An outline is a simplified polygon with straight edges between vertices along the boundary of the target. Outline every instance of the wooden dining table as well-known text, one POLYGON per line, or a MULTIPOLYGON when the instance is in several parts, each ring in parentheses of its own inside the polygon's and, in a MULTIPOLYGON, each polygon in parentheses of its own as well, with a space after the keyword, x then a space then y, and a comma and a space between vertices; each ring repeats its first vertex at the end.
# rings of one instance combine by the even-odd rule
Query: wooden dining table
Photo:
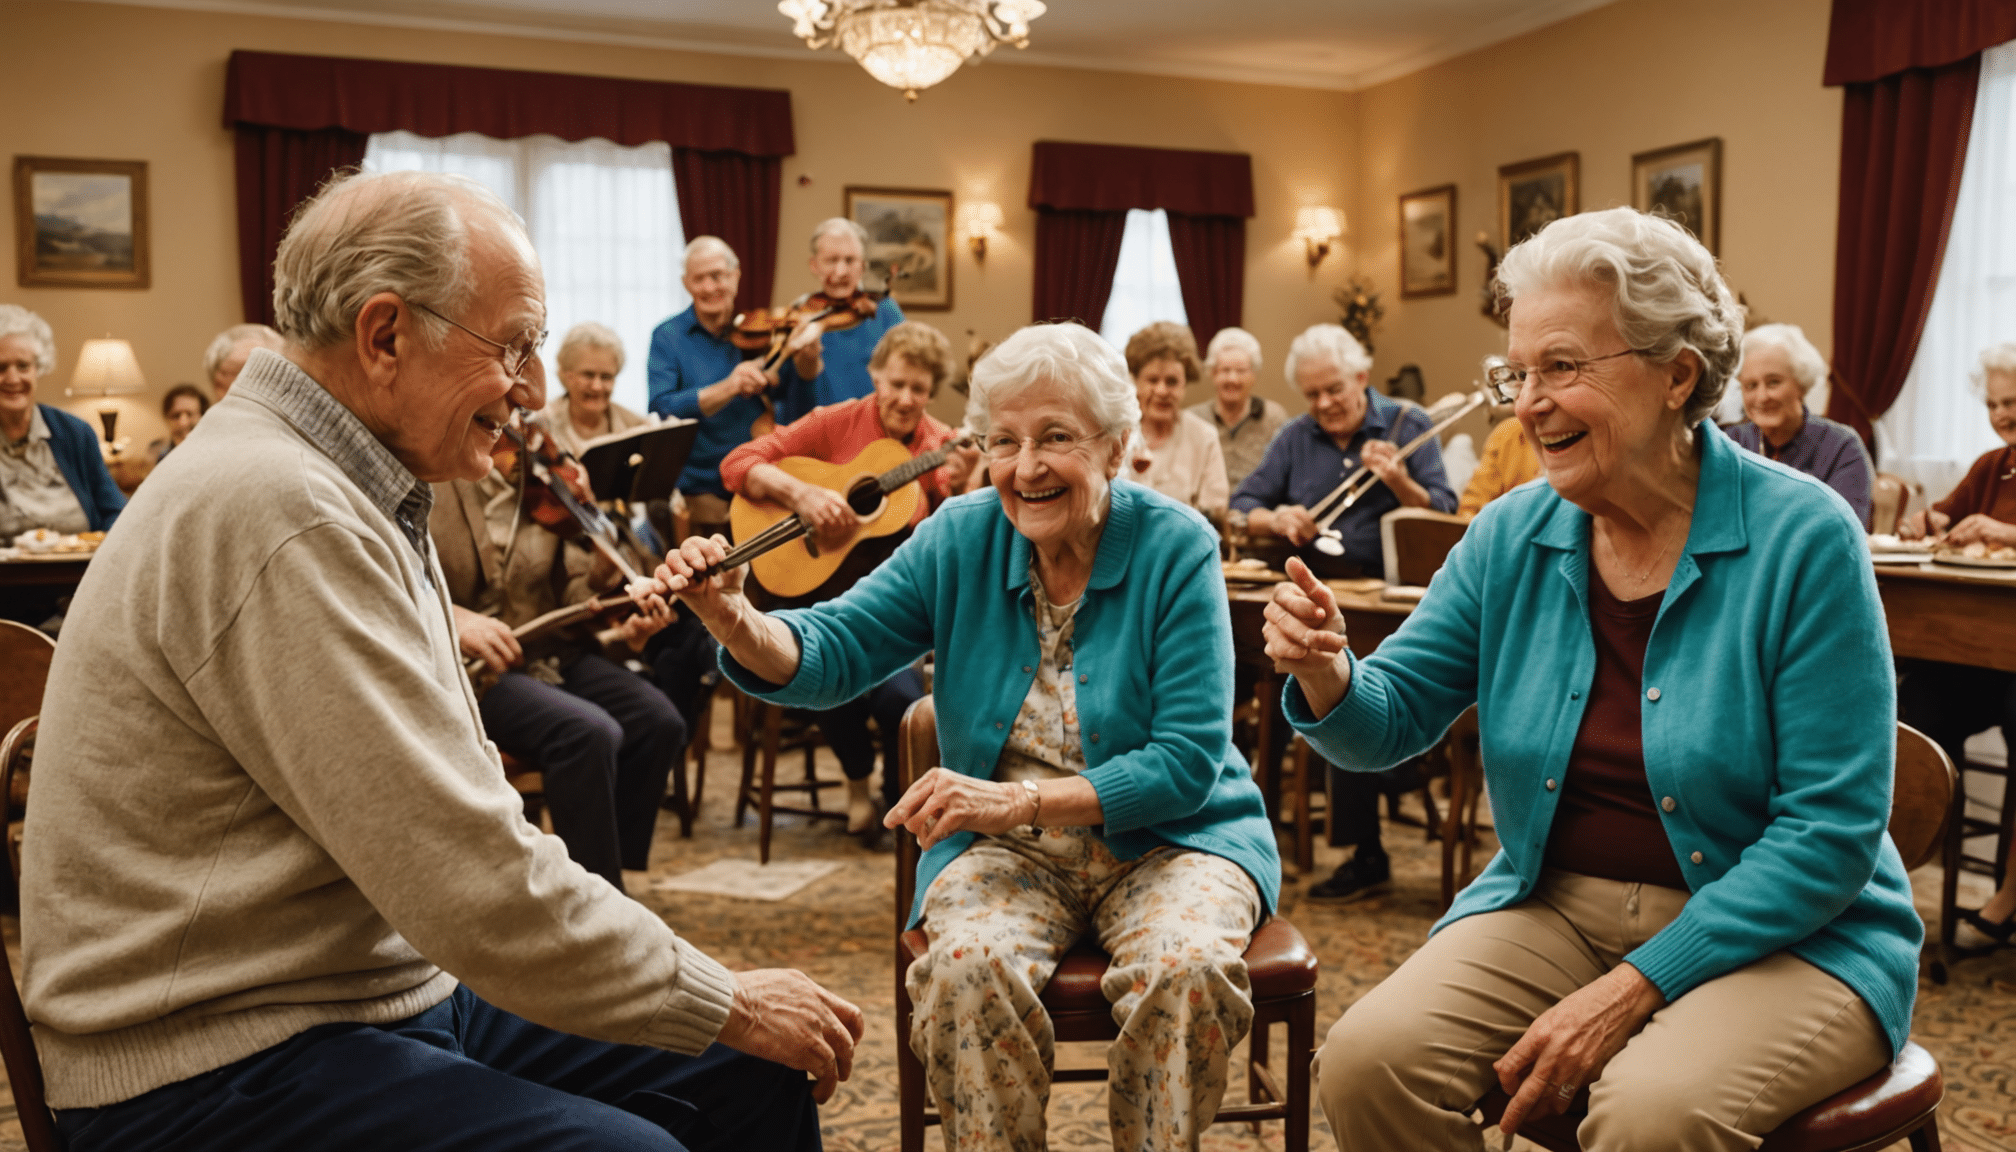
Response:
POLYGON ((1992 569, 1923 562, 1915 564, 1878 563, 1875 570, 1893 652, 1897 656, 1968 665, 2016 673, 2016 569, 1992 569))

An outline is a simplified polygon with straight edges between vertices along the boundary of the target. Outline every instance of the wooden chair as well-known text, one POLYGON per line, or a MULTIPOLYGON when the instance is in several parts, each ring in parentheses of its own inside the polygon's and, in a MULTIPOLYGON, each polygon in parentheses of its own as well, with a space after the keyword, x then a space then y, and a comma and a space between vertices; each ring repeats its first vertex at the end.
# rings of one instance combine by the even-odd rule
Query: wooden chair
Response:
POLYGON ((1877 472, 1872 492, 1872 519, 1871 532, 1879 534, 1891 534, 1908 513, 1910 489, 1902 478, 1886 472, 1877 472))
POLYGON ((712 751, 711 734, 714 703, 720 693, 721 681, 718 672, 702 680, 700 693, 696 698, 687 747, 682 753, 682 761, 672 772, 672 791, 662 800, 662 807, 675 813, 679 821, 681 838, 690 838, 702 802, 708 754, 712 751), (685 762, 691 760, 691 781, 689 785, 685 762))
POLYGON ((1418 508, 1398 508, 1381 516, 1380 527, 1384 564, 1384 578, 1389 585, 1426 586, 1465 531, 1468 521, 1453 514, 1418 508))
POLYGON ((1476 707, 1472 705, 1454 722, 1438 747, 1448 772, 1448 800, 1442 821, 1441 902, 1445 911, 1452 903, 1455 895, 1474 877, 1473 856, 1483 830, 1477 818, 1482 792, 1481 742, 1476 707))
POLYGON ((18 885, 21 838, 29 774, 39 716, 56 642, 38 630, 16 623, 0 620, 0 810, 0 828, 4 828, 6 864, 5 886, 0 891, 0 910, 12 911, 18 908, 18 885))
POLYGON ((2009 789, 2016 776, 2009 765, 1968 759, 1957 765, 1958 779, 1945 828, 1939 936, 1929 973, 1936 984, 1946 984, 1952 962, 1987 955, 2004 946, 1994 943, 1964 948, 1957 943, 1957 928, 1963 911, 1958 905, 1958 882, 1963 873, 1982 875, 1998 888, 2005 879, 2012 843, 2016 843, 2016 795, 2009 789), (1966 785, 1969 775, 2000 778, 2002 799, 1981 815, 1970 814, 1969 806, 1991 807, 1971 795, 1966 785), (1966 850, 1968 841, 1991 836, 1990 856, 1980 856, 1966 850))
POLYGON ((779 812, 819 819, 845 819, 845 809, 825 809, 820 806, 820 793, 829 788, 845 788, 844 781, 819 778, 816 772, 816 751, 821 741, 817 729, 807 713, 765 702, 737 693, 737 731, 744 761, 736 803, 735 826, 739 828, 749 807, 756 807, 759 821, 759 862, 768 863, 774 815, 779 812), (803 781, 779 783, 776 779, 776 765, 781 751, 803 751, 804 771, 803 781), (776 804, 776 792, 805 792, 808 807, 776 804))
POLYGON ((27 1152, 62 1152, 63 1146, 56 1133, 53 1116, 46 1102, 45 1083, 21 996, 4 948, 0 948, 0 1060, 4 1062, 27 1152))
MULTIPOLYGON (((1888 1068, 1794 1115, 1763 1140, 1759 1152, 1876 1152, 1906 1138, 1913 1152, 1941 1152, 1936 1111, 1943 1097, 1943 1077, 1937 1061, 1919 1045, 1907 1042, 1888 1068)), ((1939 854, 1957 780, 1951 761, 1935 742, 1907 725, 1899 724, 1897 765, 1889 830, 1908 871, 1923 865, 1939 854)), ((1581 1152, 1575 1131, 1587 1114, 1588 1094, 1585 1088, 1568 1113, 1522 1126, 1519 1135, 1550 1152, 1581 1152)), ((1497 1125, 1510 1099, 1495 1086, 1479 1104, 1488 1124, 1497 1125)))
MULTIPOLYGON (((1315 1044, 1315 991, 1319 962, 1294 926, 1277 915, 1258 928, 1245 954, 1254 997, 1255 1016, 1249 1041, 1248 1104, 1222 1106, 1214 1122, 1245 1122, 1257 1129, 1263 1120, 1284 1119, 1285 1152, 1308 1152, 1311 1117, 1310 1066, 1315 1044), (1288 1044, 1285 1091, 1269 1066, 1268 1044, 1275 1024, 1286 1025, 1288 1044)), ((915 838, 900 830, 897 834, 896 953, 897 1043, 900 1144, 902 1152, 924 1152, 925 1128, 942 1120, 929 1106, 924 1068, 909 1046, 913 1008, 906 987, 907 968, 929 949, 924 929, 904 930, 913 900, 918 853, 915 838)), ((1113 1041, 1119 1034, 1100 984, 1111 958, 1092 944, 1083 941, 1068 952, 1040 996, 1058 1042, 1113 1041)), ((904 787, 939 760, 933 700, 927 695, 911 706, 902 723, 898 767, 904 787)), ((1105 1080, 1107 1069, 1055 1069, 1053 1080, 1060 1082, 1105 1080)))

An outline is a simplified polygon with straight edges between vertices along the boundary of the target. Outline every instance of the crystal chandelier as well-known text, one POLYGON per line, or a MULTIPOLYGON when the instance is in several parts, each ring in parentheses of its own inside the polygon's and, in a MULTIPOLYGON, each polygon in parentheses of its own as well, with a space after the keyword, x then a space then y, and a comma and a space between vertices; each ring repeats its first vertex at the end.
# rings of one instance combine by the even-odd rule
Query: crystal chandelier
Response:
POLYGON ((985 56, 1001 43, 1027 47, 1029 22, 1043 14, 1047 6, 1039 0, 780 0, 779 11, 795 20, 794 33, 815 50, 838 45, 878 81, 904 91, 907 100, 916 101, 918 91, 945 80, 965 62, 985 56))

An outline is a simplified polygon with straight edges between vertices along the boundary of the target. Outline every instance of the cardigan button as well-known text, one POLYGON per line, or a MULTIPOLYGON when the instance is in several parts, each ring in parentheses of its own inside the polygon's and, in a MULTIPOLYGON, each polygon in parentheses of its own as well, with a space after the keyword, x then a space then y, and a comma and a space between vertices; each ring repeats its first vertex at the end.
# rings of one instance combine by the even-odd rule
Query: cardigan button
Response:
POLYGON ((994 726, 998 731, 1004 727, 1003 723, 996 721, 994 726))
POLYGON ((1552 778, 1548 778, 1544 785, 1546 790, 1553 791, 1557 789, 1557 781, 1552 778))
POLYGON ((1691 854, 1690 858, 1691 862, 1697 865, 1702 864, 1704 860, 1703 852, 1696 851, 1691 854))
POLYGON ((1569 697, 1571 701, 1579 700, 1581 694, 1578 689, 1569 693, 1569 697))
POLYGON ((1100 738, 1099 733, 1092 733, 1090 736, 1090 740, 1093 742, 1098 742, 1100 738))
POLYGON ((1660 801, 1661 808, 1666 812, 1671 813, 1677 808, 1677 803, 1674 798, 1667 796, 1660 801))
POLYGON ((1033 672, 1032 666, 1024 665, 1021 670, 1025 675, 1033 672))
POLYGON ((1084 684, 1089 682, 1089 676, 1085 674, 1082 674, 1078 677, 1079 683, 1084 684))
POLYGON ((1646 695, 1647 699, 1654 702, 1658 701, 1661 697, 1660 689, 1656 687, 1652 687, 1647 690, 1646 695))

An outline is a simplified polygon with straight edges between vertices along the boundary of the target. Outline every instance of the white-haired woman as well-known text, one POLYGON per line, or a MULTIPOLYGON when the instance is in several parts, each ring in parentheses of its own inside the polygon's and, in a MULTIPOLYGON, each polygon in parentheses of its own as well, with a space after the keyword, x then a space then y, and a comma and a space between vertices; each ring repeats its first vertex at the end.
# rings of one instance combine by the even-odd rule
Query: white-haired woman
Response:
POLYGON ((1319 1054, 1320 1096, 1341 1149, 1480 1149, 1483 1136, 1468 1111, 1494 1085, 1512 1094, 1504 1127, 1562 1110, 1589 1088, 1579 1142, 1589 1149, 1747 1150, 1791 1114, 1881 1069, 1908 1034, 1923 929, 1887 825, 1895 743, 1893 686, 1885 626, 1860 527, 1821 483, 1746 454, 1706 421, 1739 361, 1741 310, 1706 249, 1673 222, 1621 208, 1561 219, 1507 254, 1498 273, 1511 300, 1508 365, 1492 376, 1539 450, 1548 484, 1518 489, 1483 508, 1408 622, 1362 662, 1347 655, 1331 595, 1298 564, 1268 609, 1268 652, 1292 678, 1284 701, 1292 721, 1333 764, 1376 769, 1429 746, 1464 709, 1476 703, 1501 850, 1414 956, 1346 1012, 1319 1054))
POLYGON ((280 334, 268 325, 254 323, 233 325, 217 335, 206 349, 202 367, 203 377, 210 382, 214 401, 222 401, 255 349, 264 348, 277 352, 283 351, 284 341, 280 334))
POLYGON ((0 547, 11 543, 15 535, 38 528, 67 533, 108 530, 126 503, 102 461, 95 431, 85 421, 58 408, 34 401, 38 380, 55 368, 55 341, 49 325, 37 314, 17 305, 0 305, 0 547))
POLYGON ((1805 404, 1808 393, 1827 378, 1827 363, 1797 325, 1774 323, 1752 328, 1744 334, 1738 379, 1745 421, 1728 429, 1730 436, 1747 449, 1821 480, 1845 499, 1866 529, 1871 524, 1874 469, 1860 437, 1851 428, 1812 413, 1805 404))
POLYGON ((601 436, 627 431, 648 422, 646 417, 612 401, 616 379, 625 364, 624 346, 618 334, 604 325, 591 321, 574 325, 564 336, 554 358, 565 393, 550 399, 539 421, 550 430, 557 444, 571 454, 579 456, 588 442, 601 436))
POLYGON ((1194 338, 1187 326, 1159 320, 1133 333, 1123 353, 1135 383, 1140 415, 1139 440, 1130 461, 1131 479, 1196 508, 1216 522, 1222 522, 1231 496, 1220 441, 1208 422, 1182 410, 1183 393, 1201 374, 1194 338))
POLYGON ((1203 367, 1213 389, 1214 399, 1190 407, 1188 411, 1214 427, 1218 434, 1229 485, 1235 489, 1258 466, 1289 415, 1280 403, 1252 395, 1263 362, 1259 340, 1243 328, 1227 327, 1214 334, 1207 347, 1203 367))
POLYGON ((724 556, 721 540, 689 539, 659 572, 723 644, 727 675, 762 699, 817 709, 848 701, 932 650, 940 654, 935 691, 942 764, 918 779, 884 820, 917 835, 923 849, 911 924, 921 919, 932 945, 907 975, 917 1012, 909 1042, 923 1063, 955 1149, 1042 1149, 1054 1037, 1037 999, 1065 950, 1087 935, 1114 956, 1104 986, 1123 1034, 1110 1050, 1112 1139, 1117 1149, 1194 1148, 1225 1090, 1227 1055, 1252 1021, 1243 948, 1278 896, 1279 863, 1261 797, 1231 739, 1232 645, 1214 535, 1198 513, 1137 484, 1115 481, 1139 421, 1136 395, 1121 355, 1079 324, 1023 328, 974 367, 966 424, 983 442, 993 488, 947 502, 885 563, 838 600, 765 617, 742 596, 739 571, 689 587, 687 577, 724 556))

